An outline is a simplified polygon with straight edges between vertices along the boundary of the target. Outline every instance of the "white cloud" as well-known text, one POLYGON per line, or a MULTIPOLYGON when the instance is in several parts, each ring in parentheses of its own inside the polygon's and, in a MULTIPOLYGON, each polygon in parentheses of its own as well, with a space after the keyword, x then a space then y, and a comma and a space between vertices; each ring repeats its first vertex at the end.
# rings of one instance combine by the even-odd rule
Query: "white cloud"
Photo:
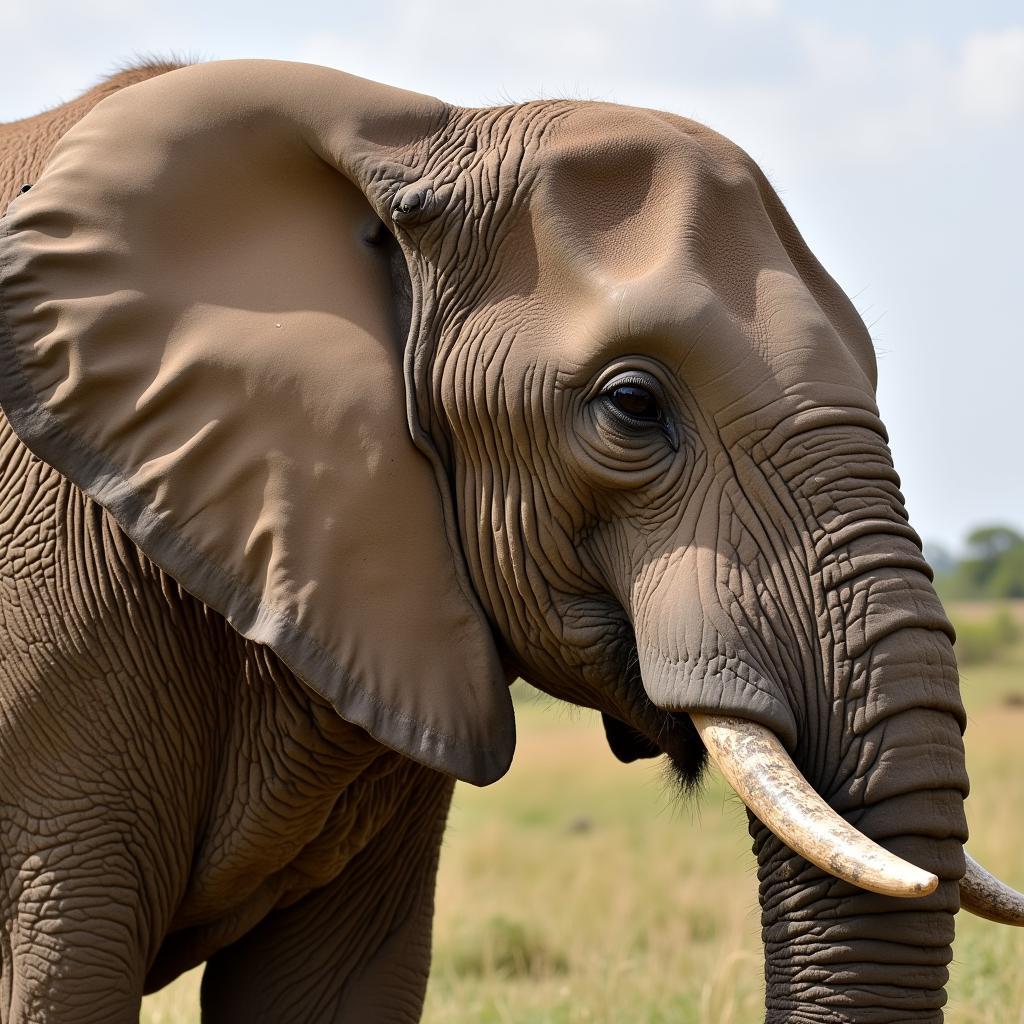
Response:
MULTIPOLYGON (((26 29, 41 32, 44 26, 59 22, 66 22, 71 14, 67 0, 4 0, 2 9, 5 33, 10 33, 17 29, 26 29)), ((87 2, 75 5, 74 16, 78 18, 85 17, 97 21, 108 21, 121 18, 130 18, 138 14, 138 4, 133 0, 89 0, 87 2)))
POLYGON ((710 13, 713 17, 726 21, 737 21, 749 18, 758 19, 769 18, 779 13, 779 7, 778 0, 707 0, 707 6, 710 13))
POLYGON ((975 36, 959 55, 926 38, 892 38, 878 32, 828 25, 821 17, 791 14, 779 0, 694 0, 684 3, 650 0, 627 12, 616 0, 523 0, 513 21, 501 9, 482 4, 472 19, 459 18, 460 0, 438 0, 429 12, 418 0, 395 0, 385 46, 373 21, 343 33, 331 30, 309 33, 296 56, 471 106, 547 96, 566 95, 659 107, 702 120, 731 136, 789 180, 847 164, 885 166, 916 160, 978 117, 957 100, 969 81, 975 96, 987 88, 985 110, 1010 110, 1005 94, 1019 39, 1012 33, 975 36), (980 62, 993 69, 988 80, 972 69, 980 62))
POLYGON ((969 114, 996 120, 1002 120, 1024 111, 1024 29, 1015 27, 997 31, 975 33, 966 42, 962 65, 958 71, 956 81, 958 97, 963 110, 969 114))

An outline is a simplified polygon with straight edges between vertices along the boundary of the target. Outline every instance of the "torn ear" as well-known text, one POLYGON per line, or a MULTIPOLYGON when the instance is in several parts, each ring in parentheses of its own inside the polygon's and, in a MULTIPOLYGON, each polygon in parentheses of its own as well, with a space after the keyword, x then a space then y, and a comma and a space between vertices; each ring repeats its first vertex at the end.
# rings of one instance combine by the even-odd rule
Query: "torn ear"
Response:
POLYGON ((127 89, 101 104, 62 140, 40 181, 10 206, 0 246, 4 318, 0 322, 0 404, 25 444, 105 506, 147 555, 251 640, 266 644, 343 715, 398 751, 439 770, 482 785, 505 773, 515 744, 511 700, 487 622, 466 582, 459 550, 446 525, 436 473, 409 437, 391 258, 394 252, 366 193, 444 118, 441 103, 320 68, 249 60, 186 68, 127 89))

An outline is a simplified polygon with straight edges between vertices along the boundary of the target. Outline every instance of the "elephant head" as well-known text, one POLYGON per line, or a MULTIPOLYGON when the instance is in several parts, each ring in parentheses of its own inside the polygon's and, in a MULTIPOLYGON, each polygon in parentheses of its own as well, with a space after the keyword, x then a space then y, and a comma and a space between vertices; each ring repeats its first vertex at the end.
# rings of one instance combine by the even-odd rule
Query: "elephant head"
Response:
POLYGON ((0 402, 21 439, 104 506, 151 559, 248 637, 266 644, 343 716, 409 757, 477 784, 502 775, 515 745, 508 681, 517 672, 554 696, 601 711, 612 750, 624 761, 667 753, 684 785, 696 781, 709 752, 747 803, 758 862, 766 955, 767 1020, 939 1020, 957 906, 1020 924, 1022 902, 965 857, 963 718, 950 629, 906 513, 876 405, 872 341, 852 305, 811 254, 764 176, 740 149, 708 129, 676 116, 603 104, 555 101, 472 111, 313 67, 247 60, 186 68, 133 87, 103 103, 63 139, 42 179, 10 207, 0 248, 4 270, 0 402))

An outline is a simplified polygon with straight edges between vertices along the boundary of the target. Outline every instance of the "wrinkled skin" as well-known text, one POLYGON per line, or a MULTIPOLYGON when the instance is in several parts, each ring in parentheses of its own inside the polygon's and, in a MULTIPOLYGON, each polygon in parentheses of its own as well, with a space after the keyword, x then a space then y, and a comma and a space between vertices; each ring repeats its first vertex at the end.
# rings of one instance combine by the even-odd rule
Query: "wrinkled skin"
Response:
MULTIPOLYGON (((742 152, 704 127, 667 115, 556 101, 490 111, 454 111, 430 142, 407 154, 407 181, 428 181, 443 200, 398 223, 394 270, 413 347, 412 371, 420 418, 448 473, 470 576, 510 667, 555 696, 602 711, 612 748, 623 760, 665 752, 685 784, 698 778, 705 756, 686 711, 724 711, 765 724, 784 741, 806 778, 860 830, 943 880, 934 895, 909 903, 860 891, 809 866, 752 819, 766 953, 767 1021, 941 1021, 965 837, 962 717, 950 632, 907 517, 876 408, 873 346, 852 306, 810 254, 763 176, 742 152)), ((0 765, 0 823, 5 851, 0 1018, 5 1022, 135 1020, 141 994, 205 958, 204 1020, 416 1021, 425 987, 434 871, 452 782, 384 748, 317 699, 266 650, 243 640, 148 561, 104 512, 25 449, 4 425, 0 446, 3 761, 0 765)), ((73 108, 0 130, 3 197, 36 176, 54 139, 98 97, 99 90, 73 108)))

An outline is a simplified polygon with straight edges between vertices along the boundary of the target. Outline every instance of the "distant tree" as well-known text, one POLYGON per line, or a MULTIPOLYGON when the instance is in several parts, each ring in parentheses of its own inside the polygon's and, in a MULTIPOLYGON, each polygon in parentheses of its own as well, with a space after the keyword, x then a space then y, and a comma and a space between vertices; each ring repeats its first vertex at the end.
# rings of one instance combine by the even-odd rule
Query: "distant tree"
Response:
POLYGON ((1008 550, 999 560, 998 565, 989 583, 989 596, 996 598, 1019 599, 1024 597, 1024 542, 1008 550))
POLYGON ((996 561, 1013 549, 1024 545, 1024 536, 1010 526, 997 524, 979 527, 967 535, 968 554, 974 558, 996 561))
POLYGON ((1000 524, 978 527, 967 536, 966 553, 954 570, 938 581, 949 597, 972 599, 1024 598, 1024 536, 1012 527, 1000 524))

